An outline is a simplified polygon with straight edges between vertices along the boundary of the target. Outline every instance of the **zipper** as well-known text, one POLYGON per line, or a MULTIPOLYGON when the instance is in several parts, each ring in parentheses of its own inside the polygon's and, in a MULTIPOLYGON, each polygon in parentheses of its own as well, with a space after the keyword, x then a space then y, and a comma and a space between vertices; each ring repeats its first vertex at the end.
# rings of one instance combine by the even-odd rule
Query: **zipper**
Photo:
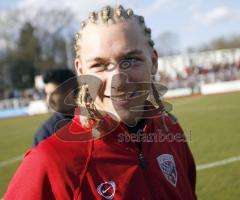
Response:
POLYGON ((140 167, 144 169, 147 165, 147 162, 144 158, 144 156, 141 150, 138 155, 138 158, 140 167))
POLYGON ((138 158, 139 164, 141 168, 145 168, 147 166, 147 162, 144 157, 142 150, 142 135, 143 129, 145 126, 147 122, 147 120, 148 119, 144 118, 139 121, 138 122, 136 126, 132 127, 127 126, 128 132, 131 134, 136 134, 138 139, 135 143, 136 143, 137 146, 139 151, 138 152, 138 158), (140 136, 139 134, 139 130, 142 134, 140 136))
MULTIPOLYGON (((142 140, 139 141, 135 143, 137 144, 139 150, 138 157, 140 167, 143 169, 143 173, 145 179, 147 183, 150 183, 148 184, 152 185, 147 174, 147 170, 144 170, 145 169, 146 169, 148 163, 147 162, 144 157, 142 150, 142 140)), ((154 191, 153 193, 152 189, 149 190, 149 195, 151 200, 156 199, 154 195, 154 191)), ((150 187, 148 188, 152 188, 154 187, 150 187)))
POLYGON ((142 141, 140 137, 140 141, 136 142, 137 145, 139 150, 138 155, 139 164, 142 169, 146 168, 147 164, 147 162, 144 157, 142 150, 142 141))

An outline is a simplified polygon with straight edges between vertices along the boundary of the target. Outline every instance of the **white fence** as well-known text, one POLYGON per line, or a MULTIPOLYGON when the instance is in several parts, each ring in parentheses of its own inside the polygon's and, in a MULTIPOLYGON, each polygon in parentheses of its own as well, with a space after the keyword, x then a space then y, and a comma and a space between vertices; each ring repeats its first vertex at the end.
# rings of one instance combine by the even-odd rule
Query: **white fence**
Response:
POLYGON ((185 96, 189 96, 195 93, 195 91, 197 91, 202 95, 207 95, 220 93, 235 92, 240 91, 240 80, 236 80, 234 81, 219 82, 215 83, 203 84, 196 90, 186 87, 187 88, 182 88, 170 90, 166 91, 168 92, 162 97, 166 98, 181 97, 185 96))
POLYGON ((30 115, 46 113, 48 112, 48 107, 45 100, 37 100, 21 99, 6 99, 0 101, 0 119, 2 118, 6 118, 19 116, 30 115))
POLYGON ((237 80, 235 81, 222 82, 207 84, 205 84, 201 86, 201 94, 205 95, 219 93, 229 92, 240 91, 240 80, 237 80))
POLYGON ((14 98, 12 99, 8 99, 0 100, 0 110, 11 109, 17 109, 25 107, 27 107, 31 101, 30 99, 18 98, 14 98))

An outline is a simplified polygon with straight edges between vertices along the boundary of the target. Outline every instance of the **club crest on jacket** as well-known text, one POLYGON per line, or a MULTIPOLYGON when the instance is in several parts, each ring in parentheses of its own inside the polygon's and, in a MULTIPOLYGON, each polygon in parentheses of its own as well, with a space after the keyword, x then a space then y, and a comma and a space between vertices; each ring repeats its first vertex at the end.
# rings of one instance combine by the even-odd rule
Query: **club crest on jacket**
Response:
POLYGON ((176 187, 177 181, 177 172, 175 162, 173 156, 170 154, 162 154, 157 157, 157 161, 159 165, 161 170, 165 177, 172 185, 176 187))

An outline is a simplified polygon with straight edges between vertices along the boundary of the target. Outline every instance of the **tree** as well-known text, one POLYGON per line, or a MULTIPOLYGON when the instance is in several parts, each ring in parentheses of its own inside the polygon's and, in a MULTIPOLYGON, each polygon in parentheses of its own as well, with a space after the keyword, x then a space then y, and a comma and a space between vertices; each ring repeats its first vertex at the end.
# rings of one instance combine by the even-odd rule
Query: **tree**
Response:
POLYGON ((176 54, 180 52, 179 41, 179 37, 177 33, 171 32, 164 32, 159 35, 158 36, 155 40, 155 46, 160 56, 168 56, 176 54))
POLYGON ((236 48, 240 48, 240 36, 234 36, 230 38, 222 38, 224 37, 218 38, 216 39, 211 42, 210 43, 210 47, 212 50, 223 49, 236 48))
POLYGON ((214 39, 207 43, 202 45, 199 47, 192 47, 188 48, 188 52, 191 53, 191 52, 208 51, 212 50, 229 49, 240 48, 240 35, 234 35, 236 36, 226 37, 221 37, 214 39))
POLYGON ((12 62, 11 62, 9 71, 10 77, 12 84, 12 88, 15 89, 21 89, 32 88, 34 84, 34 78, 36 71, 37 67, 37 63, 38 63, 40 59, 40 55, 41 51, 39 43, 37 39, 34 35, 34 27, 28 22, 26 23, 25 23, 20 33, 20 35, 19 39, 17 43, 17 48, 11 52, 12 62))

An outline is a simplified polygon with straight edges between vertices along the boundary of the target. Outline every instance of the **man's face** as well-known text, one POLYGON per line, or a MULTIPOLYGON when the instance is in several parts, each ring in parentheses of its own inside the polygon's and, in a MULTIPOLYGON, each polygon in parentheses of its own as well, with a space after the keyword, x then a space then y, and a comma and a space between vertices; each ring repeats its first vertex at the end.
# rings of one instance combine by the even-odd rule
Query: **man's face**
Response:
POLYGON ((95 103, 97 109, 110 113, 118 120, 130 124, 134 124, 136 119, 141 117, 142 113, 138 111, 138 113, 130 111, 130 109, 136 106, 141 110, 144 107, 145 101, 148 96, 150 90, 151 76, 156 73, 157 67, 157 55, 156 51, 152 50, 147 43, 147 39, 143 32, 142 28, 136 23, 135 18, 128 21, 112 25, 96 25, 88 24, 82 34, 81 43, 81 59, 75 59, 75 66, 79 74, 88 75, 92 75, 101 80, 101 85, 98 83, 90 83, 99 89, 95 103))
POLYGON ((59 112, 63 114, 69 113, 69 111, 71 107, 67 105, 66 100, 67 99, 68 101, 67 101, 69 104, 69 98, 71 99, 74 98, 70 96, 70 97, 68 96, 68 92, 64 91, 58 84, 52 83, 47 83, 45 86, 45 91, 47 99, 47 102, 52 111, 57 112, 59 112))

